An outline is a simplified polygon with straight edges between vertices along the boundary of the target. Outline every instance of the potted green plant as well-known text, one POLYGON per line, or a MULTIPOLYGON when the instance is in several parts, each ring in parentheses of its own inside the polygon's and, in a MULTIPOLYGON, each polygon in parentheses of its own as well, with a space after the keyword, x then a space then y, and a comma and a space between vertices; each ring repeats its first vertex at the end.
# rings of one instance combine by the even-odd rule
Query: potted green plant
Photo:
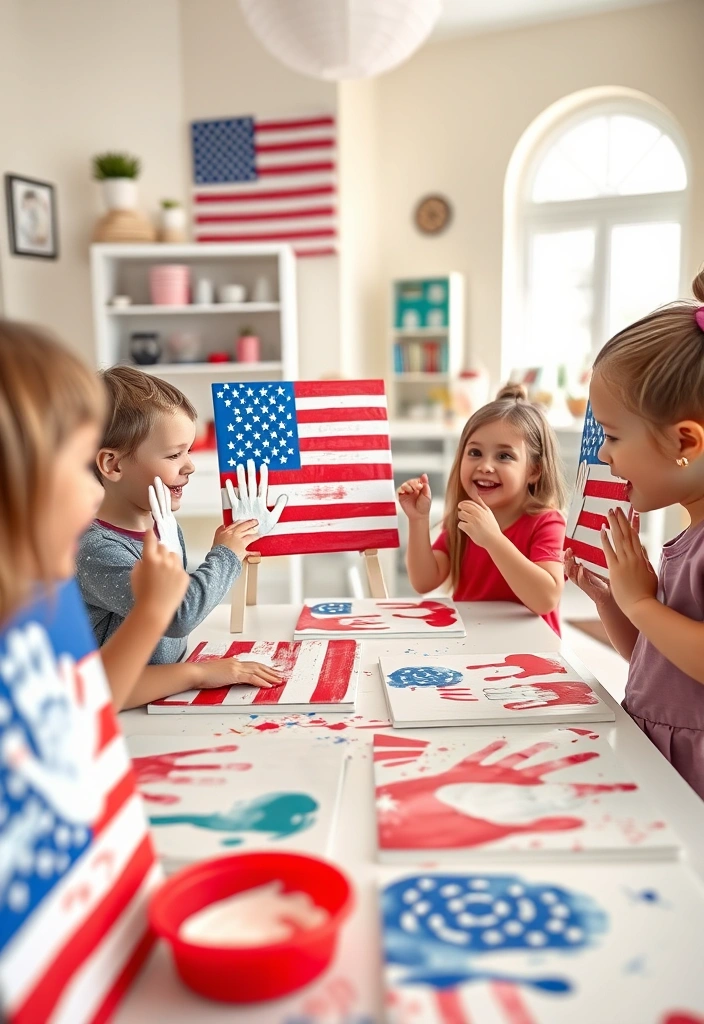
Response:
POLYGON ((186 217, 184 208, 178 200, 172 199, 163 199, 161 203, 160 220, 160 232, 161 240, 165 242, 182 242, 186 240, 186 217))
POLYGON ((139 159, 126 153, 116 152, 106 152, 93 157, 93 178, 102 183, 105 202, 108 210, 132 210, 136 208, 137 202, 137 189, 136 180, 140 174, 141 166, 139 159))

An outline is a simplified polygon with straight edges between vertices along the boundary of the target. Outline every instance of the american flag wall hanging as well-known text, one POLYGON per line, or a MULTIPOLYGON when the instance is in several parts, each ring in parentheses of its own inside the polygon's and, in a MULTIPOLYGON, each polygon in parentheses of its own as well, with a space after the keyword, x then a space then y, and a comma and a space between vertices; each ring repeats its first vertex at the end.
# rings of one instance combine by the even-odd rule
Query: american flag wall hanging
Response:
POLYGON ((299 256, 323 256, 337 252, 336 169, 336 124, 333 115, 263 119, 244 117, 195 121, 190 125, 193 162, 193 236, 197 243, 288 243, 299 256))
MULTIPOLYGON (((213 385, 214 414, 221 488, 229 477, 237 487, 237 466, 253 460, 258 470, 264 463, 268 469, 268 505, 273 506, 280 495, 287 496, 287 505, 272 532, 248 547, 266 556, 367 550, 400 546, 384 381, 379 380, 333 381, 228 382, 213 385)), ((225 522, 232 521, 229 507, 225 513, 225 522)))

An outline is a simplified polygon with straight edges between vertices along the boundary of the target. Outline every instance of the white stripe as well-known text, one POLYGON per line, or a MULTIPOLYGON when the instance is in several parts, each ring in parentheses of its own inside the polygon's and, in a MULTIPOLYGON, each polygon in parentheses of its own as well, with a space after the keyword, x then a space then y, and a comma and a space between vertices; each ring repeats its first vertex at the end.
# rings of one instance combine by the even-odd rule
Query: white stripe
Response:
MULTIPOLYGON (((329 215, 324 217, 315 217, 272 219, 258 221, 203 223, 194 223, 194 229, 197 236, 212 235, 225 236, 233 234, 260 235, 264 234, 289 235, 297 234, 302 235, 306 234, 310 231, 331 231, 336 234, 338 228, 335 216, 329 215)), ((332 235, 317 239, 319 245, 327 237, 334 238, 332 235)))
POLYGON ((161 883, 163 876, 159 865, 155 864, 146 876, 126 910, 100 944, 84 962, 63 994, 51 1019, 51 1024, 80 1024, 84 1021, 91 1021, 105 998, 128 963, 147 930, 147 908, 151 896, 161 883))
MULTIPOLYGON (((259 191, 278 191, 330 184, 334 182, 334 174, 328 170, 321 172, 265 176, 256 180, 239 182, 229 182, 207 185, 194 185, 193 194, 194 200, 199 196, 216 196, 225 194, 250 193, 255 193, 259 191)), ((215 205, 215 203, 193 203, 198 208, 215 205)))
POLYGON ((602 549, 600 538, 600 531, 578 525, 573 535, 573 539, 587 544, 600 550, 602 549))
POLYGON ((269 504, 273 505, 280 495, 288 495, 287 507, 316 505, 330 503, 355 503, 364 502, 370 504, 395 501, 394 480, 369 480, 338 483, 326 483, 306 485, 295 484, 278 486, 270 485, 268 491, 269 504))
POLYGON ((5 1009, 11 1012, 21 1005, 49 968, 69 939, 92 914, 110 891, 146 834, 145 822, 140 798, 135 792, 65 877, 61 879, 6 947, 0 960, 0 990, 3 994, 5 1009), (75 901, 68 907, 64 905, 65 897, 83 884, 88 885, 90 894, 87 901, 75 901), (103 854, 115 858, 108 869, 99 861, 103 854))
POLYGON ((621 484, 626 482, 622 479, 613 475, 609 466, 600 464, 589 464, 589 474, 590 478, 615 484, 621 484))
POLYGON ((610 508, 621 508, 626 515, 629 512, 631 507, 629 502, 621 502, 606 498, 585 497, 582 511, 605 516, 610 508))
POLYGON ((159 704, 163 702, 180 704, 184 702, 191 703, 200 691, 196 689, 192 689, 168 696, 159 700, 159 704))
POLYGON ((88 655, 76 664, 76 669, 82 683, 84 708, 94 710, 97 718, 98 713, 102 711, 105 706, 111 703, 111 697, 102 660, 97 650, 88 655))
POLYGON ((389 435, 389 427, 388 420, 362 420, 360 421, 322 421, 314 423, 300 423, 297 428, 299 438, 352 436, 359 435, 389 435))
MULTIPOLYGON (((320 465, 344 465, 367 464, 391 464, 391 450, 370 450, 368 451, 323 451, 301 452, 300 457, 301 467, 320 465)), ((281 468, 285 471, 286 465, 281 468)))
MULTIPOLYGON (((335 207, 336 197, 334 192, 315 195, 310 195, 277 199, 262 197, 257 199, 238 202, 227 202, 223 201, 216 203, 200 204, 195 211, 195 216, 219 215, 237 215, 265 213, 279 214, 312 208, 329 207, 335 207)), ((268 221, 244 221, 248 224, 264 224, 268 221)), ((204 228, 206 224, 198 224, 198 228, 204 228)))
POLYGON ((311 166, 323 163, 331 163, 336 166, 338 155, 335 145, 325 148, 292 150, 258 153, 256 159, 258 171, 275 169, 282 166, 301 165, 311 166))
POLYGON ((106 797, 109 793, 121 780, 129 770, 131 765, 122 735, 118 733, 100 753, 95 763, 94 770, 100 790, 106 797))
POLYGON ((589 561, 579 556, 577 559, 580 565, 594 573, 603 577, 608 578, 608 569, 605 567, 589 561))
POLYGON ((280 703, 308 703, 318 680, 327 649, 327 641, 313 641, 301 646, 288 684, 284 690, 280 703))
POLYGON ((330 140, 336 142, 336 128, 334 123, 316 126, 292 127, 284 127, 275 129, 261 130, 255 124, 255 146, 265 146, 273 144, 293 144, 306 141, 330 140))
POLYGON ((362 517, 346 519, 314 520, 305 520, 297 522, 278 523, 270 535, 279 537, 284 535, 305 534, 317 532, 348 532, 355 533, 360 531, 381 530, 398 530, 398 521, 396 516, 388 516, 386 517, 362 517))
MULTIPOLYGON (((229 689, 221 705, 247 705, 251 704, 259 688, 254 686, 244 685, 233 685, 229 689)), ((250 652, 239 656, 243 661, 262 661, 266 664, 271 664, 277 645, 277 641, 256 641, 250 652)))
POLYGON ((350 394, 346 395, 314 396, 295 397, 295 405, 297 410, 308 411, 323 409, 344 408, 362 408, 369 407, 387 409, 387 399, 385 394, 380 395, 372 394, 350 394))

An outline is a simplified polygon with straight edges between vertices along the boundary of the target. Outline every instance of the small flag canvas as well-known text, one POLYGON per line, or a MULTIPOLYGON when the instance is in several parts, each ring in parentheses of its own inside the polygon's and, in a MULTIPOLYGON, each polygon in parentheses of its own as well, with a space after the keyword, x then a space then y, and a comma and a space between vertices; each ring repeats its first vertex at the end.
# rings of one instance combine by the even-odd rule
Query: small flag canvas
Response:
POLYGON ((532 859, 556 856, 567 859, 674 859, 679 849, 677 838, 614 754, 607 740, 588 728, 571 727, 544 732, 509 731, 489 739, 474 733, 460 743, 436 742, 380 733, 374 737, 374 761, 379 858, 383 863, 459 863, 471 857, 519 856, 532 859))
POLYGON ((218 458, 226 524, 232 520, 224 485, 228 477, 237 487, 237 466, 253 460, 258 471, 263 464, 268 468, 268 503, 271 508, 282 494, 288 501, 273 531, 248 547, 265 555, 282 555, 336 552, 399 547, 399 536, 385 390, 382 380, 338 381, 230 382, 212 385, 218 458))
POLYGON ((147 920, 147 904, 161 877, 134 782, 127 751, 117 725, 101 661, 76 583, 70 582, 20 614, 0 634, 0 1017, 7 1024, 90 1024, 109 1020, 150 950, 152 941, 147 920))
POLYGON ((611 509, 621 508, 627 517, 631 518, 632 510, 628 496, 626 481, 612 475, 609 466, 598 460, 598 453, 604 442, 604 430, 595 420, 589 403, 586 413, 580 452, 578 475, 568 514, 565 543, 565 548, 571 548, 576 558, 588 569, 608 579, 608 570, 601 540, 602 526, 608 527, 607 512, 611 509))
POLYGON ((426 599, 405 600, 347 599, 311 600, 305 602, 294 631, 294 639, 313 637, 345 637, 393 639, 432 638, 462 638, 467 634, 457 607, 450 600, 426 599))
POLYGON ((280 671, 285 681, 283 685, 266 688, 244 685, 185 691, 149 704, 146 711, 156 714, 193 713, 221 714, 230 713, 249 714, 253 712, 269 713, 317 712, 350 712, 354 710, 358 680, 361 645, 352 639, 342 640, 316 640, 300 642, 254 641, 237 641, 230 643, 201 642, 188 658, 189 662, 199 662, 226 657, 231 657, 263 663, 280 671))
POLYGON ((193 163, 193 236, 197 243, 290 243, 298 256, 329 256, 337 252, 336 169, 336 122, 333 116, 325 114, 317 116, 263 119, 250 116, 196 121, 190 125, 193 163))
POLYGON ((418 728, 434 726, 466 726, 550 724, 615 721, 614 712, 576 668, 562 654, 516 653, 503 654, 456 654, 396 657, 384 655, 379 661, 389 712, 394 728, 418 728))

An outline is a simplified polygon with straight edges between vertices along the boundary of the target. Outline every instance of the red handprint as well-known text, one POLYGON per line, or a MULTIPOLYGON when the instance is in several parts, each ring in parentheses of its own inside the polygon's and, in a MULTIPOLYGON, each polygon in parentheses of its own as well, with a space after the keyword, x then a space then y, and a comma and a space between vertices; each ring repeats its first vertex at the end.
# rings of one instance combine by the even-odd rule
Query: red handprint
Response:
POLYGON ((579 706, 597 704, 599 700, 586 682, 574 681, 561 683, 542 682, 538 683, 518 684, 495 688, 483 688, 486 699, 502 701, 507 710, 526 710, 539 707, 558 706, 579 706))
POLYGON ((457 620, 457 614, 455 609, 442 602, 427 599, 419 601, 399 602, 380 602, 379 607, 394 609, 405 609, 412 610, 420 614, 393 614, 392 618, 403 618, 418 619, 425 621, 427 625, 436 628, 443 628, 454 624, 457 620))
POLYGON ((546 658, 533 654, 509 654, 499 663, 483 665, 470 665, 466 668, 473 670, 496 668, 519 669, 517 673, 509 671, 502 676, 495 676, 485 677, 485 681, 510 678, 519 679, 555 674, 564 674, 568 671, 559 660, 546 658))
POLYGON ((383 630, 390 628, 383 621, 380 615, 374 614, 363 616, 314 616, 308 606, 304 605, 296 627, 297 632, 309 629, 320 631, 383 630))
MULTIPOLYGON (((214 771, 247 771, 252 765, 245 762, 190 764, 176 764, 180 760, 206 754, 232 753, 238 750, 238 745, 222 745, 216 747, 179 751, 158 755, 151 755, 133 758, 133 766, 137 781, 137 785, 141 788, 151 783, 167 782, 172 784, 193 785, 211 785, 224 783, 225 779, 209 776, 199 779, 191 777, 192 773, 214 771)), ((143 792, 142 795, 145 800, 156 803, 171 804, 179 802, 179 797, 172 795, 143 792)))
MULTIPOLYGON (((530 821, 506 823, 473 816, 453 806, 438 794, 447 786, 460 787, 475 783, 522 787, 541 787, 546 775, 599 757, 596 751, 581 752, 530 766, 519 767, 539 752, 556 749, 553 743, 540 742, 488 764, 486 758, 507 746, 507 740, 497 740, 442 772, 399 781, 378 787, 376 793, 377 798, 380 846, 394 849, 438 849, 469 848, 496 841, 517 833, 558 831, 579 828, 585 823, 577 816, 557 813, 543 814, 530 821)), ((634 784, 582 784, 564 783, 575 799, 604 792, 628 791, 636 788, 634 784)))

